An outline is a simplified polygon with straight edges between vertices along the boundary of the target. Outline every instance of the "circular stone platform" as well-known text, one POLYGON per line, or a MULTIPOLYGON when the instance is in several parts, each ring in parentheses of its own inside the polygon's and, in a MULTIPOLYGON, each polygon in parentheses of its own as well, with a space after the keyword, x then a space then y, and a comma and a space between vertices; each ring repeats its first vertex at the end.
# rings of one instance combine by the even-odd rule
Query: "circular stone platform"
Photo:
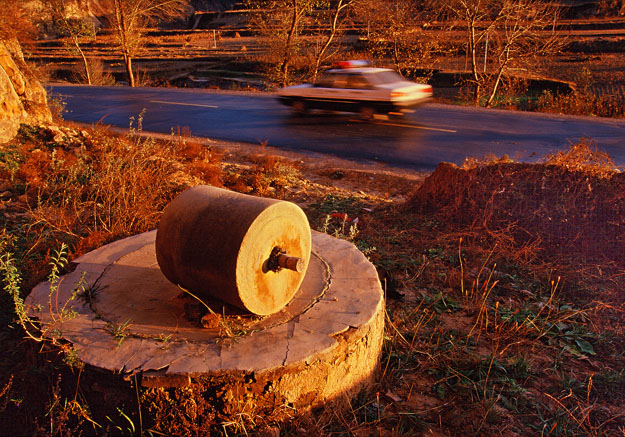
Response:
POLYGON ((302 285, 291 302, 278 313, 264 317, 236 313, 217 302, 206 302, 216 314, 209 314, 205 329, 189 321, 189 306, 200 304, 177 286, 169 282, 159 270, 154 249, 155 230, 106 245, 75 260, 76 270, 62 277, 58 290, 50 299, 50 283, 40 283, 26 299, 29 314, 64 339, 72 343, 80 359, 94 367, 130 376, 138 375, 144 387, 174 387, 196 383, 209 384, 216 379, 228 379, 231 392, 254 392, 260 397, 271 393, 272 402, 287 403, 299 408, 317 405, 346 392, 354 392, 371 381, 377 367, 382 344, 384 321, 383 294, 375 268, 353 244, 313 231, 311 260, 302 285), (74 317, 58 322, 58 315, 67 301, 67 308, 77 312, 74 317), (82 276, 86 284, 86 292, 71 298, 82 276))

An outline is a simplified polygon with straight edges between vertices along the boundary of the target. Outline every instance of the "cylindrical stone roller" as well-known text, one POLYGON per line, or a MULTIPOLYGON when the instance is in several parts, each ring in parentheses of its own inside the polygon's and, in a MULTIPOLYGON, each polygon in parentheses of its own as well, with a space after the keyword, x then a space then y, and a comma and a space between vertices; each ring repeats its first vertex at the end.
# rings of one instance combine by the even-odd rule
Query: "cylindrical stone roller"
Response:
POLYGON ((291 300, 303 280, 310 257, 311 243, 311 233, 308 221, 303 211, 296 205, 289 202, 251 196, 209 186, 197 186, 181 193, 167 206, 158 226, 155 246, 158 264, 166 278, 200 297, 214 297, 258 315, 267 315, 279 311, 291 300))

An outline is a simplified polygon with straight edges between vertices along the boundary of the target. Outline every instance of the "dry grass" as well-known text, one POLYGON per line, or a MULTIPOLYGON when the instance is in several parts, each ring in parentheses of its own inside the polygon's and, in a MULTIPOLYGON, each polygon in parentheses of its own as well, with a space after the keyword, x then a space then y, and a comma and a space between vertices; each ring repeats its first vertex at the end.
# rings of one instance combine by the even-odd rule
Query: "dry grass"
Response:
MULTIPOLYGON (((212 390, 202 386, 165 390, 139 390, 117 378, 63 364, 57 348, 37 349, 22 341, 14 328, 0 331, 8 352, 0 367, 0 416, 19 418, 1 425, 4 433, 28 430, 39 433, 136 434, 142 431, 235 434, 333 435, 498 434, 594 435, 621 434, 625 428, 624 321, 622 235, 624 199, 623 178, 606 157, 581 144, 547 158, 540 164, 520 164, 502 160, 469 163, 465 168, 441 165, 402 205, 363 195, 331 195, 305 180, 294 164, 264 152, 248 157, 248 165, 224 163, 222 155, 193 141, 181 131, 171 141, 157 144, 135 134, 116 137, 99 128, 94 131, 62 130, 63 135, 44 129, 23 128, 20 139, 0 152, 0 176, 10 195, 4 195, 3 248, 15 252, 27 284, 39 281, 49 259, 48 251, 61 241, 69 242, 74 253, 81 253, 110 240, 153 227, 168 199, 186 186, 209 182, 252 193, 295 200, 307 190, 307 213, 313 226, 354 242, 376 264, 387 295, 387 325, 380 373, 373 390, 303 415, 289 408, 259 409, 220 398, 218 383, 212 390), (357 227, 345 219, 359 217, 357 227)), ((3 302, 3 326, 11 324, 11 315, 3 302)))
POLYGON ((12 144, 5 146, 0 161, 0 175, 5 181, 6 194, 2 205, 5 211, 5 230, 19 236, 19 247, 8 248, 16 253, 20 266, 28 272, 27 276, 36 282, 47 269, 47 253, 62 242, 67 243, 73 256, 77 256, 107 242, 154 228, 163 209, 176 193, 189 186, 204 183, 219 185, 221 176, 220 156, 204 146, 199 146, 181 134, 169 141, 158 141, 142 137, 136 129, 126 136, 116 136, 103 127, 88 130, 62 127, 42 128, 23 126, 19 138, 12 144))
POLYGON ((291 188, 299 184, 302 178, 300 171, 294 163, 282 158, 277 157, 266 153, 264 149, 265 145, 261 143, 260 152, 248 157, 251 164, 245 168, 238 166, 230 168, 226 168, 226 174, 224 178, 224 185, 229 188, 243 193, 266 197, 274 197, 283 199, 288 197, 291 188))
POLYGON ((625 107, 622 105, 625 100, 622 96, 614 96, 598 95, 587 92, 575 92, 568 94, 554 94, 546 90, 538 99, 537 101, 530 105, 530 109, 535 111, 551 113, 557 113, 571 115, 596 116, 600 117, 619 118, 625 117, 625 107))
POLYGON ((624 399, 623 359, 625 302, 622 295, 624 266, 622 257, 623 178, 604 157, 593 152, 583 143, 564 153, 547 158, 543 164, 528 165, 505 162, 475 163, 464 169, 442 164, 415 192, 405 205, 379 213, 377 226, 368 228, 365 237, 378 248, 373 260, 385 269, 399 301, 389 301, 390 325, 380 393, 387 393, 382 429, 459 434, 505 434, 598 435, 624 432, 623 401, 613 404, 613 394, 624 399), (598 376, 613 381, 608 393, 593 385, 598 376))
MULTIPOLYGON (((236 165, 224 173, 221 153, 190 138, 186 132, 180 131, 168 141, 156 141, 141 135, 141 114, 126 135, 115 135, 102 126, 88 129, 65 126, 36 127, 23 125, 17 138, 0 149, 0 182, 2 186, 0 250, 17 265, 22 279, 22 295, 47 275, 53 251, 66 242, 73 258, 113 240, 155 228, 163 209, 177 193, 188 187, 200 184, 232 185, 233 181, 241 191, 282 197, 289 185, 296 182, 300 173, 286 161, 265 155, 256 156, 241 172, 236 165)), ((7 348, 13 350, 0 365, 2 390, 0 397, 1 433, 73 434, 79 432, 139 433, 141 418, 136 403, 140 393, 126 393, 116 381, 110 385, 104 398, 87 383, 85 393, 80 386, 88 376, 103 384, 102 375, 82 375, 82 365, 77 373, 71 346, 56 342, 47 343, 38 351, 22 342, 19 326, 12 324, 15 316, 8 294, 0 296, 2 328, 0 332, 7 348), (29 368, 37 368, 41 375, 55 379, 46 382, 28 375, 29 368), (3 419, 18 414, 20 420, 8 422, 3 419)), ((165 406, 156 399, 152 405, 160 422, 148 418, 151 424, 177 424, 179 430, 191 430, 178 407, 172 409, 181 416, 170 417, 165 406)), ((201 414, 204 420, 217 414, 213 405, 207 403, 201 414)), ((214 429, 214 421, 207 421, 199 429, 214 429)), ((231 420, 221 411, 220 421, 231 420)), ((149 392, 141 393, 149 399, 149 392)))

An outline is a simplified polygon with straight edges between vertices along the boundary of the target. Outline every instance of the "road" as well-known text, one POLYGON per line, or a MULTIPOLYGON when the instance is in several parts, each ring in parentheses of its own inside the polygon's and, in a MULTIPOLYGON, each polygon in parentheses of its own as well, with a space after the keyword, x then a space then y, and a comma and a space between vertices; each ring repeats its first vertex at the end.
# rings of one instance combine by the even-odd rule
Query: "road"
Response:
POLYGON ((50 94, 60 96, 66 105, 65 119, 89 123, 101 122, 113 126, 128 127, 132 116, 136 120, 143 110, 142 130, 166 134, 186 126, 193 136, 269 145, 278 148, 326 153, 352 159, 373 160, 407 168, 431 171, 441 160, 460 164, 468 157, 501 156, 505 154, 516 160, 532 162, 550 152, 567 149, 568 145, 587 137, 600 150, 608 152, 617 165, 625 167, 625 120, 579 117, 486 109, 436 104, 424 105, 402 120, 376 118, 373 122, 364 122, 351 114, 315 114, 299 117, 292 115, 289 109, 279 104, 271 94, 255 93, 231 93, 203 90, 161 88, 95 87, 71 85, 53 85, 50 94))

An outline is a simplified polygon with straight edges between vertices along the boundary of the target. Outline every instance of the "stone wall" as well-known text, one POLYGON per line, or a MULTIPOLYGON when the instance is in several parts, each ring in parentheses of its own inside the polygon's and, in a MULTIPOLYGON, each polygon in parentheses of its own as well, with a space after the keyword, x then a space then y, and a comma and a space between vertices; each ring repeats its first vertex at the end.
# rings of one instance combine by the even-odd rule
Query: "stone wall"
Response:
POLYGON ((47 102, 46 92, 42 85, 32 74, 25 62, 18 41, 10 41, 0 40, 0 143, 8 142, 15 136, 21 123, 38 123, 51 121, 51 114, 47 102))

